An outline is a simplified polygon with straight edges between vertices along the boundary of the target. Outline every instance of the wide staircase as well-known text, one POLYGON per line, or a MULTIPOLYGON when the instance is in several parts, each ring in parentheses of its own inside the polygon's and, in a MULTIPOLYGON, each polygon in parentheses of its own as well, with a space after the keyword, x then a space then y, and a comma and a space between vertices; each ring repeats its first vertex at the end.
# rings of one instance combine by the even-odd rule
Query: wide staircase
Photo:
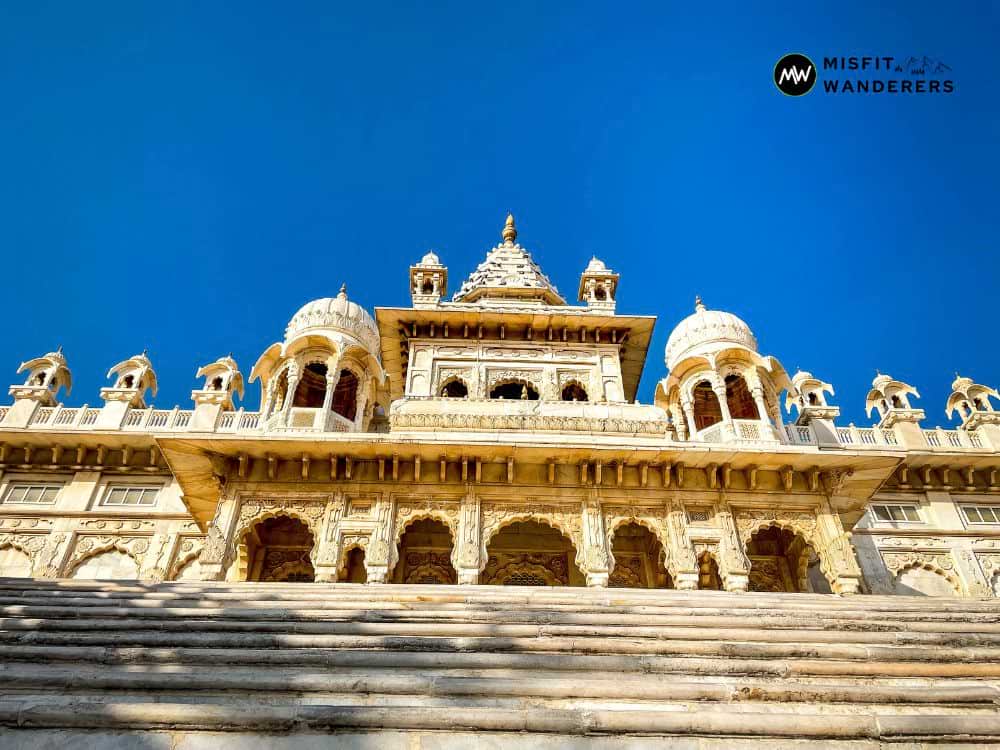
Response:
POLYGON ((610 589, 310 584, 139 583, 0 579, 0 748, 89 748, 346 747, 420 750, 481 747, 530 748, 796 747, 817 741, 844 747, 935 744, 975 747, 1000 741, 1000 601, 928 599, 904 597, 748 594, 610 589))

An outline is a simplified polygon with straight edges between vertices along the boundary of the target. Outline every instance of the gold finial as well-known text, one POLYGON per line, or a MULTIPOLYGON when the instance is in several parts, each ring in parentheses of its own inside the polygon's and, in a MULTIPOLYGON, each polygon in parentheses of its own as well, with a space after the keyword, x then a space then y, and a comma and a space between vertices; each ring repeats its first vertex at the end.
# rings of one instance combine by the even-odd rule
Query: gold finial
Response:
POLYGON ((346 290, 346 283, 342 283, 342 285, 339 291, 338 296, 346 298, 347 295, 346 290))
POLYGON ((695 312, 701 312, 706 310, 705 306, 702 301, 700 295, 696 295, 695 302, 695 312))
POLYGON ((517 236, 517 232, 514 219, 512 213, 508 213, 502 233, 502 237, 505 243, 513 243, 517 236))

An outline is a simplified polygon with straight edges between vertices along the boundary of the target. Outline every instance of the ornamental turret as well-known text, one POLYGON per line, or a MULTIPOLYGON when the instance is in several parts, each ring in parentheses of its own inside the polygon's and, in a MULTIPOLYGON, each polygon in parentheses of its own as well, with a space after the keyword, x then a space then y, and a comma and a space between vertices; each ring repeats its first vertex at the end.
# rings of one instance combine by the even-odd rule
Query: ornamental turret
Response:
POLYGON ((436 306, 447 293, 447 269, 440 261, 438 256, 432 251, 428 251, 423 257, 420 262, 410 267, 410 286, 412 302, 415 308, 432 307, 436 306))
POLYGON ((233 395, 237 395, 242 400, 244 391, 243 377, 235 360, 228 355, 198 369, 196 377, 205 377, 204 388, 192 391, 191 398, 196 403, 192 419, 191 429, 197 431, 202 430, 211 431, 215 429, 219 414, 224 411, 234 410, 233 395))
POLYGON ((4 421, 5 426, 27 426, 38 407, 50 407, 56 404, 59 391, 64 388, 67 396, 72 389, 72 377, 65 358, 60 347, 57 351, 20 363, 17 374, 27 373, 23 384, 12 385, 8 393, 14 398, 14 403, 4 421))
POLYGON ((820 445, 839 445, 834 421, 840 414, 839 407, 829 404, 826 397, 827 393, 834 396, 834 390, 831 384, 820 380, 807 371, 797 371, 791 380, 791 387, 787 390, 785 401, 786 411, 792 414, 793 408, 797 415, 795 425, 801 427, 810 426, 820 445))
POLYGON ((995 410, 991 399, 1000 399, 998 391, 985 385, 977 384, 970 378, 959 376, 956 372, 956 378, 952 384, 952 392, 946 403, 946 415, 950 418, 957 412, 962 422, 962 428, 969 432, 981 432, 986 434, 991 444, 1000 447, 1000 413, 995 410))
POLYGON ((920 397, 916 389, 910 385, 878 372, 866 399, 866 415, 876 412, 880 418, 878 426, 884 429, 894 429, 897 437, 904 446, 913 447, 922 447, 926 444, 919 424, 925 418, 925 411, 911 405, 910 397, 920 397))
POLYGON ((578 292, 578 300, 585 303, 589 307, 598 310, 613 313, 616 306, 616 297, 619 275, 607 267, 604 262, 593 256, 582 275, 578 292))

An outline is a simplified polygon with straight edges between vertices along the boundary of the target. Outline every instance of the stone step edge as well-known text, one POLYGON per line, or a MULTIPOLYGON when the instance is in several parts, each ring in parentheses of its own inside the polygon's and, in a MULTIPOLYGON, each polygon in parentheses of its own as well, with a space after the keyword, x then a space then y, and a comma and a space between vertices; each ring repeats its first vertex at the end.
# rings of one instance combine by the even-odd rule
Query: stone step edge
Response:
POLYGON ((398 651, 535 652, 648 655, 734 655, 795 658, 809 657, 872 661, 949 661, 1000 664, 1000 650, 982 647, 948 647, 937 644, 922 645, 913 643, 885 644, 872 643, 846 644, 831 639, 827 642, 803 640, 724 641, 704 635, 702 639, 641 639, 608 637, 520 636, 337 635, 173 632, 57 633, 42 631, 0 631, 0 642, 5 648, 11 645, 123 646, 165 648, 173 647, 245 649, 321 648, 332 649, 374 649, 398 651))
POLYGON ((951 738, 986 742, 1000 740, 1000 716, 944 714, 907 716, 858 713, 814 715, 746 712, 634 711, 552 709, 548 710, 477 708, 471 711, 419 706, 398 706, 389 708, 304 705, 250 707, 161 703, 67 702, 59 704, 8 700, 0 701, 0 726, 26 728, 148 729, 269 732, 324 731, 345 729, 404 730, 471 730, 553 733, 568 735, 609 734, 678 735, 826 739, 945 740, 951 738))
MULTIPOLYGON (((524 621, 539 620, 552 623, 612 620, 617 624, 636 623, 702 626, 715 622, 749 622, 756 626, 783 626, 786 622, 802 626, 803 613, 744 610, 727 611, 705 610, 687 613, 668 610, 660 612, 637 612, 613 608, 601 610, 500 608, 478 609, 467 607, 444 609, 404 607, 396 608, 379 608, 360 602, 350 607, 326 606, 310 601, 298 606, 257 601, 242 601, 238 604, 213 605, 191 602, 192 606, 178 606, 178 602, 163 603, 158 600, 130 600, 56 604, 39 600, 25 600, 15 603, 0 604, 0 616, 43 617, 50 619, 73 619, 93 617, 143 618, 158 617, 237 619, 251 617, 264 620, 300 618, 351 619, 375 622, 397 622, 413 619, 449 621, 494 621, 514 617, 524 621)), ((996 615, 967 617, 956 614, 946 619, 899 617, 896 612, 888 620, 886 615, 867 611, 843 612, 809 612, 810 621, 817 623, 816 629, 838 627, 855 630, 921 629, 929 631, 976 627, 982 632, 1000 632, 1000 611, 996 615)))
POLYGON ((123 585, 119 583, 60 579, 54 581, 34 579, 0 579, 0 595, 14 591, 16 597, 29 593, 56 596, 90 591, 97 597, 112 592, 160 596, 183 592, 205 596, 207 592, 220 592, 245 597, 248 590, 263 597, 277 599, 283 591, 297 598, 321 595, 326 598, 351 598, 361 601, 425 600, 429 598, 456 603, 472 603, 485 599, 489 602, 502 603, 560 602, 570 604, 585 601, 615 607, 633 601, 637 607, 654 601, 663 606, 692 607, 708 601, 714 606, 763 607, 820 608, 830 610, 838 607, 880 609, 891 612, 912 608, 916 611, 1000 612, 1000 600, 988 597, 964 599, 906 596, 867 595, 843 596, 828 594, 779 594, 759 592, 737 593, 700 590, 686 591, 671 589, 600 589, 581 587, 539 587, 530 591, 512 591, 511 587, 478 585, 350 584, 303 583, 299 584, 231 583, 206 582, 199 584, 173 582, 123 585), (24 582, 12 585, 11 581, 24 582))
POLYGON ((1000 684, 911 686, 821 684, 751 680, 717 683, 646 677, 623 679, 616 675, 605 678, 534 677, 519 679, 507 677, 473 677, 376 674, 337 675, 326 672, 272 672, 251 668, 223 670, 209 668, 166 673, 142 673, 121 668, 96 670, 35 665, 19 668, 4 667, 0 672, 5 691, 69 691, 83 689, 90 691, 185 691, 242 693, 294 694, 315 692, 356 696, 397 695, 437 697, 476 697, 488 699, 518 697, 538 699, 597 699, 629 701, 760 703, 935 705, 994 705, 1000 703, 1000 684))
POLYGON ((0 633, 78 634, 87 637, 105 632, 163 634, 198 632, 214 636, 273 635, 366 635, 452 637, 484 636, 501 637, 557 637, 649 639, 663 641, 729 640, 734 642, 873 645, 942 645, 962 647, 1000 647, 1000 633, 984 632, 971 628, 964 630, 854 629, 812 628, 799 626, 765 627, 753 622, 725 625, 662 623, 651 625, 531 622, 498 623, 484 622, 425 622, 308 618, 265 620, 234 618, 201 619, 179 618, 68 618, 0 617, 0 633))
POLYGON ((1000 677, 1000 665, 976 661, 962 662, 897 661, 885 660, 858 661, 824 658, 746 658, 727 654, 723 660, 715 657, 534 652, 524 653, 469 651, 399 651, 368 649, 244 649, 23 646, 7 646, 0 653, 3 663, 44 663, 48 662, 123 665, 183 666, 188 665, 270 665, 284 667, 360 668, 497 669, 581 671, 605 670, 621 673, 649 673, 704 677, 713 676, 767 675, 778 679, 792 676, 903 679, 953 678, 983 679, 1000 677))

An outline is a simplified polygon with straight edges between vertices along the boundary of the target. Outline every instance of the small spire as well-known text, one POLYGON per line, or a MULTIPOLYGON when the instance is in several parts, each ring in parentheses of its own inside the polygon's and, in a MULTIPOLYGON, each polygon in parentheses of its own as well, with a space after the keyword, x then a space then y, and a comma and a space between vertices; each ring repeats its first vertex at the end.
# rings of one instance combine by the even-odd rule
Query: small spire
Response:
POLYGON ((339 291, 338 296, 339 297, 346 298, 347 294, 346 289, 346 282, 341 284, 342 285, 339 291))
POLYGON ((141 355, 143 357, 147 357, 148 355, 148 349, 144 347, 144 348, 141 355))
POLYGON ((706 310, 705 306, 702 301, 700 295, 696 295, 695 302, 695 312, 702 312, 706 310))
MULTIPOLYGON (((60 344, 57 349, 57 353, 62 354, 63 346, 60 344)), ((956 374, 957 376, 957 373, 956 374)))
POLYGON ((502 237, 505 243, 512 243, 516 240, 517 234, 514 218, 512 213, 508 213, 502 233, 502 237))

